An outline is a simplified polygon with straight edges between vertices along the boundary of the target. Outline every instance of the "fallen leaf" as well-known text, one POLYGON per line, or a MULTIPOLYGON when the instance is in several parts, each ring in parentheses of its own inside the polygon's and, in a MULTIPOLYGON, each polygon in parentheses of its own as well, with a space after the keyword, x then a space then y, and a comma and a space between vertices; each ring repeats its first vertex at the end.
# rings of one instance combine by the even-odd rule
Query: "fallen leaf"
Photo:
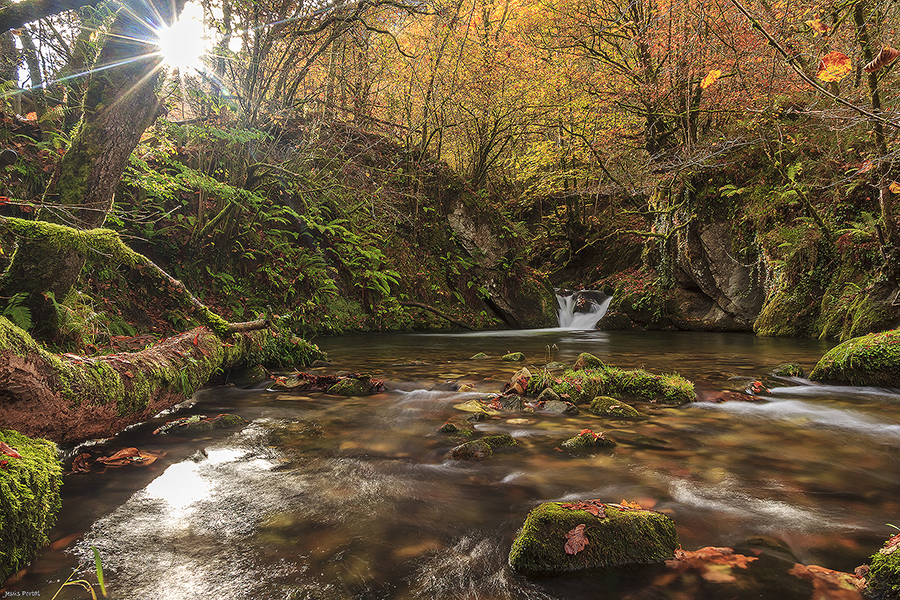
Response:
POLYGON ((900 193, 900 183, 899 183, 895 181, 890 184, 889 188, 892 193, 896 194, 900 193))
POLYGON ((815 565, 804 565, 797 563, 788 573, 804 580, 812 582, 814 589, 813 598, 826 598, 830 600, 862 600, 860 592, 866 585, 865 580, 849 573, 836 571, 815 565))
POLYGON ((570 503, 562 504, 561 507, 571 510, 581 510, 586 511, 599 518, 606 518, 606 505, 598 500, 592 500, 590 501, 583 501, 575 503, 570 503))
POLYGON ((110 467, 119 467, 131 464, 149 465, 165 453, 161 452, 141 451, 136 448, 131 447, 123 449, 108 457, 100 457, 95 461, 110 467))
POLYGON ((568 554, 574 555, 583 550, 588 545, 589 541, 584 534, 585 524, 579 524, 573 529, 566 533, 566 537, 567 541, 565 545, 565 552, 568 554))
POLYGON ((0 442, 0 453, 15 458, 21 458, 21 455, 14 449, 4 442, 0 442))
POLYGON ((666 561, 666 566, 682 573, 689 571, 694 571, 706 581, 721 583, 731 582, 737 580, 733 573, 734 568, 746 569, 750 563, 759 558, 736 554, 732 548, 724 547, 705 547, 695 551, 686 551, 679 549, 674 552, 675 559, 666 561))
POLYGON ((828 82, 837 82, 842 80, 852 69, 851 59, 845 54, 837 51, 834 51, 827 54, 821 59, 816 76, 823 81, 828 82))

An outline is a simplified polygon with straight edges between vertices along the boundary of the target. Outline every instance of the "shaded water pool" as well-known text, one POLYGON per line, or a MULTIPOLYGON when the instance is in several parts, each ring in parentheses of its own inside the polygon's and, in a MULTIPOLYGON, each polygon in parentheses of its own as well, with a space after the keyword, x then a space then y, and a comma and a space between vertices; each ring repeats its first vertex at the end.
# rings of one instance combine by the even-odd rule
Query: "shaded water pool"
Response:
MULTIPOLYGON (((733 545, 760 536, 782 545, 800 562, 849 572, 864 562, 893 531, 885 523, 900 523, 900 393, 892 390, 822 386, 769 376, 778 363, 799 362, 808 372, 830 345, 819 341, 769 339, 737 334, 552 331, 342 337, 317 340, 333 363, 312 373, 366 372, 384 380, 389 391, 362 399, 266 390, 266 384, 206 388, 181 408, 105 441, 104 453, 130 446, 166 453, 151 465, 66 476, 60 522, 51 535, 53 543, 5 594, 52 596, 77 564, 91 557, 91 544, 102 554, 110 597, 134 599, 506 598, 652 598, 687 597, 638 577, 599 581, 596 575, 531 580, 511 573, 505 563, 511 542, 529 509, 544 501, 598 498, 606 502, 635 501, 673 517, 683 549, 733 545), (512 412, 472 424, 452 405, 497 391, 521 365, 501 362, 500 355, 520 350, 533 370, 552 360, 572 363, 580 352, 590 351, 612 366, 678 373, 692 380, 703 398, 759 378, 771 389, 760 402, 696 403, 677 408, 636 405, 651 418, 636 422, 597 417, 584 410, 578 416, 512 412), (509 432, 519 443, 518 449, 475 463, 449 460, 448 451, 461 440, 436 431, 447 420, 476 429, 475 434, 509 432), (184 415, 236 412, 250 422, 245 428, 190 435, 152 435, 161 424, 184 415), (604 432, 619 444, 604 453, 572 459, 558 450, 558 443, 585 428, 604 432), (475 387, 471 392, 453 391, 466 381, 475 387), (469 360, 478 351, 490 355, 488 360, 469 360)), ((59 598, 86 597, 83 591, 65 589, 59 598)))

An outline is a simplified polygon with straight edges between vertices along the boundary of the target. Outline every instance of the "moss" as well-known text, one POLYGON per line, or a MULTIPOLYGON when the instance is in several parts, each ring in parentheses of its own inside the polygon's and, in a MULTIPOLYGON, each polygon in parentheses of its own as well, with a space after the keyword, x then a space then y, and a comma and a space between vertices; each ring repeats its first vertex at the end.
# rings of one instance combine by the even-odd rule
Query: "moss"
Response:
POLYGON ((678 542, 674 524, 669 517, 657 512, 642 510, 624 510, 607 504, 602 518, 583 510, 571 510, 563 507, 562 503, 551 502, 540 505, 529 513, 510 550, 509 564, 515 571, 528 574, 551 574, 631 564, 654 564, 673 558, 678 542), (584 535, 589 540, 584 549, 572 555, 565 552, 566 533, 582 524, 586 525, 584 535))
POLYGON ((900 600, 900 540, 895 536, 888 540, 883 548, 870 557, 869 564, 869 574, 867 580, 866 596, 878 600, 900 600))
POLYGON ((609 396, 599 396, 594 398, 591 402, 589 410, 595 414, 621 418, 642 418, 641 413, 629 405, 609 396))
POLYGON ((482 360, 487 359, 490 357, 488 355, 482 352, 479 352, 474 355, 469 359, 472 360, 482 360))
POLYGON ((859 386, 871 386, 900 387, 900 330, 896 329, 880 333, 875 333, 845 341, 832 349, 821 358, 810 375, 811 379, 826 382, 859 386))
POLYGON ((29 438, 10 430, 0 430, 0 440, 19 452, 21 459, 0 453, 0 582, 27 565, 41 547, 48 543, 47 533, 55 523, 61 504, 59 489, 62 482, 61 472, 62 468, 58 459, 56 445, 46 440, 29 438))
POLYGON ((346 377, 341 379, 326 390, 328 394, 344 396, 367 396, 373 393, 370 376, 361 376, 357 377, 346 377))
POLYGON ((482 441, 488 444, 493 448, 517 446, 517 442, 513 437, 507 434, 498 434, 485 437, 482 441))
POLYGON ((451 449, 450 454, 451 458, 459 460, 484 460, 492 456, 493 452, 491 445, 483 440, 473 440, 475 441, 466 442, 451 449))
POLYGON ((501 360, 509 362, 518 362, 524 360, 524 354, 521 352, 513 352, 502 356, 501 360))
POLYGON ((655 375, 642 370, 624 370, 608 367, 601 369, 568 370, 558 376, 534 377, 529 384, 528 393, 536 393, 548 386, 561 397, 577 404, 586 404, 598 396, 609 396, 670 405, 680 405, 694 400, 695 396, 693 384, 686 379, 676 374, 655 375))

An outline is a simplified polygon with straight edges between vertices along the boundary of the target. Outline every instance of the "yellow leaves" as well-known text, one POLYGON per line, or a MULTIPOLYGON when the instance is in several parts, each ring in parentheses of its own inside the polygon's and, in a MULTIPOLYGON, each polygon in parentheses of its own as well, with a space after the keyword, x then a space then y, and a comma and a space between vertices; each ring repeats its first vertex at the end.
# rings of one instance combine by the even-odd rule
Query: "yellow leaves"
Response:
POLYGON ((900 51, 885 45, 874 60, 863 67, 863 70, 869 73, 875 72, 895 61, 900 55, 900 51))
POLYGON ((842 80, 851 71, 852 67, 851 60, 847 55, 837 51, 834 51, 827 54, 821 59, 816 76, 823 81, 828 82, 837 82, 842 80))
POLYGON ((829 28, 818 18, 814 19, 805 21, 805 22, 814 32, 814 36, 820 34, 818 33, 824 34, 828 32, 829 28))
POLYGON ((701 82, 700 86, 702 89, 706 89, 714 83, 720 78, 722 74, 722 70, 710 70, 708 74, 704 78, 701 82))
POLYGON ((900 183, 899 183, 895 181, 890 184, 889 189, 893 194, 900 194, 900 183))

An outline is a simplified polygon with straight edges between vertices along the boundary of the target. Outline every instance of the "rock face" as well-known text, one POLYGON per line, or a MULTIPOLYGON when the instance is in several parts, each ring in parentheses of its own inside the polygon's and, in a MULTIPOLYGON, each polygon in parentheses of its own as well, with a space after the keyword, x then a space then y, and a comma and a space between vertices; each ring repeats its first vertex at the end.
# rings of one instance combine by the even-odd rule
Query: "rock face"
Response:
POLYGON ((488 293, 485 302, 492 311, 509 326, 513 328, 547 327, 556 325, 556 299, 548 282, 516 259, 519 241, 507 234, 511 226, 501 215, 487 209, 473 197, 462 194, 449 203, 447 214, 448 223, 467 252, 476 260, 481 272, 481 287, 488 293))
POLYGON ((825 382, 858 386, 871 386, 900 387, 900 328, 884 332, 871 334, 849 340, 837 346, 824 355, 810 375, 810 379, 825 382))
POLYGON ((673 558, 678 542, 674 524, 669 517, 654 511, 624 507, 593 500, 568 504, 552 502, 542 504, 529 513, 510 550, 509 564, 517 572, 533 575, 557 574, 580 570, 629 565, 643 565, 660 563, 673 558))
POLYGON ((723 221, 701 223, 694 221, 680 236, 676 275, 679 285, 676 301, 681 318, 680 326, 695 324, 695 328, 709 330, 751 330, 765 299, 764 281, 758 264, 746 265, 733 258, 730 223, 723 221))

